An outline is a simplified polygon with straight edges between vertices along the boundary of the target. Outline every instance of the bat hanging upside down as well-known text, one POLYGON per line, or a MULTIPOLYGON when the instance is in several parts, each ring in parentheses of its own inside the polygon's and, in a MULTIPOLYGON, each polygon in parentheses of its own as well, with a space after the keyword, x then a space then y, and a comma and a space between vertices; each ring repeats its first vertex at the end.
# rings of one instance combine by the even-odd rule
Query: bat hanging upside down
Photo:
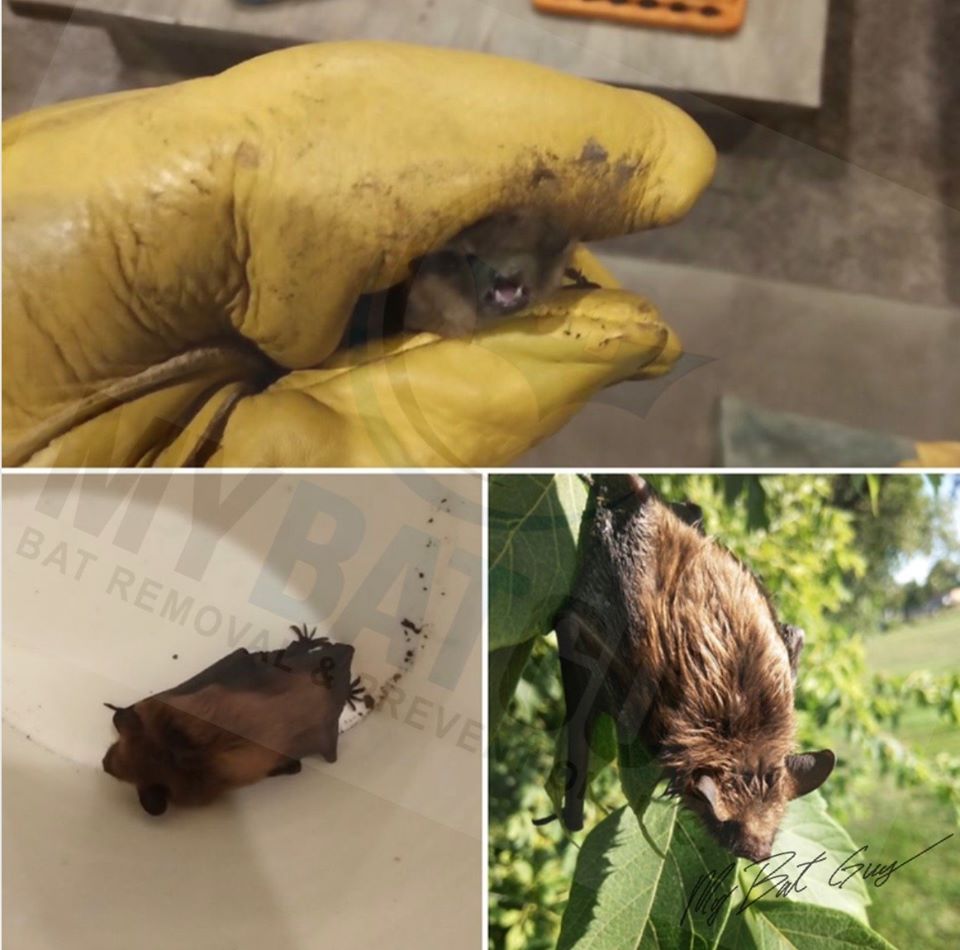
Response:
POLYGON ((232 788, 252 784, 266 777, 300 772, 300 757, 317 753, 330 762, 336 761, 340 717, 345 705, 360 702, 371 707, 373 700, 350 675, 354 647, 314 636, 305 626, 292 628, 297 638, 284 649, 252 653, 240 648, 182 684, 124 707, 105 704, 114 711, 113 722, 119 735, 102 760, 106 773, 136 786, 141 806, 152 815, 162 815, 170 801, 178 805, 205 805, 232 788))
POLYGON ((692 506, 667 506, 639 476, 602 475, 594 477, 580 535, 577 568, 569 600, 555 620, 566 709, 568 782, 561 814, 568 830, 580 830, 583 818, 591 735, 598 714, 607 713, 614 719, 622 744, 639 738, 670 778, 668 791, 682 800, 723 848, 756 862, 767 858, 789 801, 819 787, 830 774, 836 761, 832 750, 795 753, 794 687, 804 631, 779 621, 770 597, 752 573, 727 550, 701 533, 692 506))

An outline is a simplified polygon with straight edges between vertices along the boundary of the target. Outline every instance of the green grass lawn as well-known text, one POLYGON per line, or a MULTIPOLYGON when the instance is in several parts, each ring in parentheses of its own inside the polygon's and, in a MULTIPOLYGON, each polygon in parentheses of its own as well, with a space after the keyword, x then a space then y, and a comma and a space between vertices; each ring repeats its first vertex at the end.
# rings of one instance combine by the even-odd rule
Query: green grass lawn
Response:
POLYGON ((866 638, 867 658, 870 669, 895 674, 905 674, 918 669, 926 669, 936 672, 952 672, 960 669, 960 608, 954 608, 940 613, 866 638))
MULTIPOLYGON (((857 844, 871 845, 863 860, 879 861, 904 860, 952 831, 956 836, 895 873, 883 888, 869 887, 873 902, 869 911, 871 924, 900 950, 960 946, 960 833, 951 807, 918 790, 897 788, 891 780, 863 780, 853 788, 856 814, 843 822, 857 844)), ((960 610, 954 609, 865 639, 870 670, 899 674, 920 670, 942 673, 960 670, 960 610)), ((960 756, 960 731, 931 709, 914 709, 903 717, 895 734, 916 753, 930 756, 943 751, 960 756)), ((855 755, 840 739, 837 745, 842 754, 855 755)))
POLYGON ((856 791, 859 816, 846 821, 845 825, 857 845, 868 844, 869 848, 861 860, 886 863, 905 860, 951 832, 956 836, 893 874, 883 887, 868 886, 872 902, 868 912, 872 926, 899 949, 960 947, 960 830, 956 827, 952 807, 940 804, 929 795, 896 787, 892 781, 887 780, 856 791))

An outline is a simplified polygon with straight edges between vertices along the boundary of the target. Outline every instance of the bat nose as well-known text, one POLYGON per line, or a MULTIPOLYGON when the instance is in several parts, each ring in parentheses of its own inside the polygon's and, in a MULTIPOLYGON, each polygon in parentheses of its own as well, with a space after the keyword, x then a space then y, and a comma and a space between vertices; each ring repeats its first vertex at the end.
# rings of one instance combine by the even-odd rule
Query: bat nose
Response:
POLYGON ((111 767, 111 762, 113 749, 112 748, 107 751, 102 760, 102 766, 104 771, 109 774, 114 775, 113 771, 111 767))

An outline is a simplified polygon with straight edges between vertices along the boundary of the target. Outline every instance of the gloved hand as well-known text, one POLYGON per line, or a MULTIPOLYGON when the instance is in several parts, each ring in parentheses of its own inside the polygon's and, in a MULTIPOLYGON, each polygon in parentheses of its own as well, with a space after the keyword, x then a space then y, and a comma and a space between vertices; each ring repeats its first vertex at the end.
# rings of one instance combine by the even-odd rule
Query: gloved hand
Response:
MULTIPOLYGON (((376 43, 306 45, 261 57, 215 77, 58 105, 12 119, 4 128, 4 462, 11 465, 474 466, 503 464, 557 429, 597 391, 620 380, 664 374, 681 354, 678 341, 647 302, 619 290, 560 290, 542 305, 464 341, 419 334, 337 350, 357 296, 384 290, 407 278, 410 262, 492 211, 523 206, 545 209, 584 241, 674 221, 688 210, 711 177, 715 152, 700 128, 680 110, 651 95, 607 87, 526 63, 455 51, 376 43)), ((606 288, 612 281, 581 251, 577 265, 606 288)))

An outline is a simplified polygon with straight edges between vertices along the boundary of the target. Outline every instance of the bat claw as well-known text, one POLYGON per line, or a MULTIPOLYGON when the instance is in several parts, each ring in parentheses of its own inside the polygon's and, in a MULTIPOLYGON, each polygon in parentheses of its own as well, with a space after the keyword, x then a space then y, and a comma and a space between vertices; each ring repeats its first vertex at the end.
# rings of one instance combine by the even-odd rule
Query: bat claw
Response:
POLYGON ((291 624, 290 629, 295 633, 297 643, 304 643, 326 645, 332 643, 328 637, 317 637, 317 628, 315 625, 312 629, 308 629, 306 622, 299 626, 291 624))
POLYGON ((316 627, 309 631, 305 621, 301 626, 293 625, 290 628, 296 636, 297 640, 302 641, 315 639, 316 627))
POLYGON ((371 705, 368 701, 369 697, 366 690, 361 682, 361 677, 357 676, 350 684, 350 690, 347 699, 347 703, 353 711, 356 711, 356 702, 362 702, 368 709, 371 705))

